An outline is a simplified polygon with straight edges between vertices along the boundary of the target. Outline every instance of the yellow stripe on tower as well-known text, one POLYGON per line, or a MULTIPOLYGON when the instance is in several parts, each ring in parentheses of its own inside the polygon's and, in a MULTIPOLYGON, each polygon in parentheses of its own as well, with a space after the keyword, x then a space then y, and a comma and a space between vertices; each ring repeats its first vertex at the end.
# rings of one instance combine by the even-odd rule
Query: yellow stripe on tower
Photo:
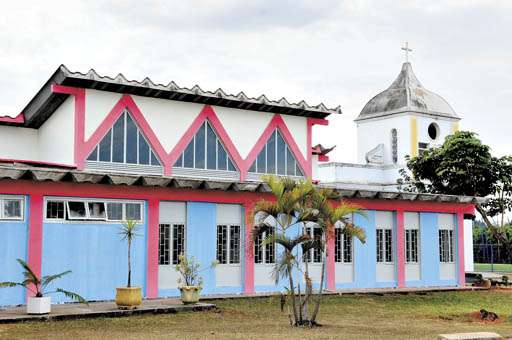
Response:
POLYGON ((417 121, 416 117, 410 117, 411 146, 411 156, 415 158, 418 154, 418 136, 417 121))
POLYGON ((459 122, 457 121, 453 122, 452 123, 452 134, 458 131, 459 131, 459 122))

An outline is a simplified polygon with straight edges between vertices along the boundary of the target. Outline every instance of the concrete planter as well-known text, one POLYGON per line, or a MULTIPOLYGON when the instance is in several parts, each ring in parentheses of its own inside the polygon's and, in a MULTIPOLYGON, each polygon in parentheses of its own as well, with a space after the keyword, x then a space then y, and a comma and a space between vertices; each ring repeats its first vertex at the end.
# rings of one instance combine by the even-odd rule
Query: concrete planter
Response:
POLYGON ((181 294, 181 299, 184 304, 193 304, 198 303, 200 296, 200 292, 202 288, 203 287, 197 286, 183 286, 179 287, 181 294))
POLYGON ((141 287, 117 287, 116 290, 116 303, 119 309, 134 309, 138 307, 142 302, 142 298, 141 287))
POLYGON ((44 314, 49 314, 51 311, 51 297, 30 297, 28 298, 27 307, 27 314, 37 314, 35 315, 44 314))

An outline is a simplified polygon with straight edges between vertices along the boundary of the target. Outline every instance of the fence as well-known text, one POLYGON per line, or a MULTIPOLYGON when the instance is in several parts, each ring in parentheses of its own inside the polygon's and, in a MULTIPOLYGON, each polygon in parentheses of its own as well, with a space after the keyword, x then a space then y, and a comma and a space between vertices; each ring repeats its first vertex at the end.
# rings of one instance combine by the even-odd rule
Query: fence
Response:
POLYGON ((475 266, 475 271, 510 271, 512 265, 506 257, 505 253, 501 247, 497 245, 488 243, 482 243, 480 244, 474 244, 473 248, 473 254, 475 266))

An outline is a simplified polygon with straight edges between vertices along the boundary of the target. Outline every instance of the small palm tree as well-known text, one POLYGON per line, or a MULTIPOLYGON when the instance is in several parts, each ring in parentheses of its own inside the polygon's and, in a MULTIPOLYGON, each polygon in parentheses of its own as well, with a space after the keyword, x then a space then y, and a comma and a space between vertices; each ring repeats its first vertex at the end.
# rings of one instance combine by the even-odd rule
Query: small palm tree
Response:
POLYGON ((131 246, 134 239, 138 236, 137 231, 139 227, 136 221, 132 220, 127 220, 122 223, 119 233, 121 235, 121 239, 127 241, 128 249, 128 257, 127 255, 128 263, 128 274, 127 287, 130 288, 131 286, 131 246))
POLYGON ((78 294, 57 287, 54 291, 48 291, 46 290, 49 285, 56 280, 61 278, 66 275, 72 273, 69 270, 58 274, 39 277, 37 276, 26 262, 21 259, 17 259, 17 261, 22 267, 24 280, 21 282, 0 282, 0 288, 4 288, 20 286, 33 293, 35 297, 43 297, 43 296, 55 293, 61 293, 74 301, 87 304, 86 300, 78 294))

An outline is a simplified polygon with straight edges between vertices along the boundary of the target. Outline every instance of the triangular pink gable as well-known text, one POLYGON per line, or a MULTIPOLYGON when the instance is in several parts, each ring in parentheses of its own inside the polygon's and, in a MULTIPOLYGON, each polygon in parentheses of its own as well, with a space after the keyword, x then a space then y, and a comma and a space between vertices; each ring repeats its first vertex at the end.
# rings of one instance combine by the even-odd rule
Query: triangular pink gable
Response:
POLYGON ((257 157, 260 152, 263 148, 273 132, 278 129, 297 161, 301 169, 306 177, 311 177, 311 170, 308 162, 304 157, 281 116, 280 114, 275 114, 256 143, 256 144, 250 152, 245 160, 246 170, 250 167, 257 157))

